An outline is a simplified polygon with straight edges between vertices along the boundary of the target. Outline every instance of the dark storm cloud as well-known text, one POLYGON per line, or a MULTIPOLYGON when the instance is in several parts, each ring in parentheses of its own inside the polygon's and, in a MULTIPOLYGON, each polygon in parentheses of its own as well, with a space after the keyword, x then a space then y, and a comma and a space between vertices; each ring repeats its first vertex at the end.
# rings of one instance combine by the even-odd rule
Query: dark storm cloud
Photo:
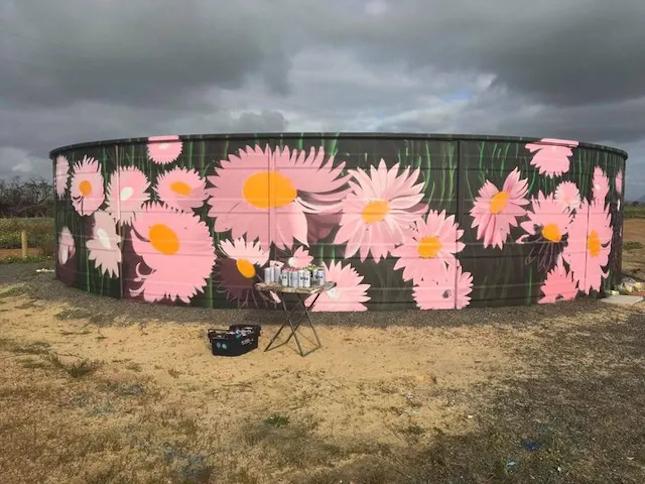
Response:
POLYGON ((340 130, 392 130, 442 132, 473 132, 571 138, 613 144, 630 149, 628 194, 635 197, 645 193, 645 30, 641 25, 645 12, 644 1, 548 0, 534 2, 462 0, 451 1, 335 0, 326 1, 280 0, 205 1, 123 0, 82 1, 10 0, 0 4, 0 177, 39 174, 50 177, 47 152, 56 146, 95 139, 192 132, 340 130))

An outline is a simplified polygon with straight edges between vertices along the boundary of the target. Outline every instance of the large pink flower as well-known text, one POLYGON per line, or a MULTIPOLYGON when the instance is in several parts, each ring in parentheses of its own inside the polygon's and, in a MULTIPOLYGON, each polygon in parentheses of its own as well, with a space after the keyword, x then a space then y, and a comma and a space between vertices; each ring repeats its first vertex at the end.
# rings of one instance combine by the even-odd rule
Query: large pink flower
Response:
POLYGON ((58 197, 61 198, 64 196, 69 181, 68 177, 69 167, 69 163, 66 157, 59 155, 55 161, 55 190, 58 197))
POLYGON ((593 174, 593 198, 599 205, 604 206, 606 201, 606 198, 609 192, 609 180, 607 176, 603 170, 599 166, 595 166, 593 174))
POLYGON ((289 257, 287 262, 290 267, 300 269, 307 267, 313 262, 313 256, 309 255, 309 251, 303 247, 298 247, 291 257, 289 257))
POLYGON ((420 283, 424 280, 434 278, 438 272, 445 271, 448 264, 455 264, 455 254, 463 249, 464 243, 457 241, 463 236, 463 231, 458 228, 454 215, 446 216, 445 211, 439 212, 431 210, 426 217, 426 221, 420 220, 416 222, 415 226, 407 231, 404 236, 403 245, 392 250, 392 255, 399 258, 393 269, 397 270, 403 268, 403 280, 412 280, 416 283, 420 283))
POLYGON ((340 222, 340 226, 333 243, 340 244, 347 242, 345 257, 351 257, 358 251, 363 262, 370 253, 375 260, 387 257, 388 253, 404 240, 404 234, 428 209, 426 204, 421 203, 423 196, 423 185, 418 168, 411 173, 409 166, 399 174, 399 163, 388 169, 382 159, 377 168, 371 165, 369 174, 362 169, 350 170, 353 179, 350 183, 352 191, 342 202, 343 213, 340 222))
POLYGON ((578 142, 571 140, 550 139, 546 138, 534 143, 525 144, 525 147, 534 154, 530 164, 538 168, 540 174, 550 176, 548 177, 559 176, 569 171, 570 165, 569 157, 573 154, 572 149, 578 146, 578 142))
POLYGON ((420 283, 414 286, 413 295, 418 307, 423 310, 434 309, 460 309, 470 304, 470 294, 472 291, 473 279, 472 274, 463 271, 457 259, 446 268, 437 272, 433 278, 426 278, 420 283))
POLYGON ((567 233, 572 219, 571 212, 551 195, 546 196, 540 191, 537 198, 533 198, 531 208, 527 212, 528 220, 521 223, 521 226, 529 236, 538 235, 543 242, 560 243, 567 233))
POLYGON ((616 175, 615 180, 615 186, 616 190, 619 195, 622 194, 623 182, 623 171, 619 170, 616 175))
POLYGON ((555 199, 560 206, 561 207, 570 211, 574 211, 579 208, 581 201, 580 193, 575 183, 570 181, 562 182, 557 186, 555 192, 555 199))
POLYGON ((171 207, 181 211, 185 211, 189 212, 193 209, 198 208, 202 205, 207 196, 205 189, 205 183, 204 179, 200 177, 198 171, 178 167, 159 176, 157 182, 156 190, 161 200, 171 207))
POLYGON ((88 258, 94 261, 96 267, 103 272, 115 277, 119 275, 119 264, 121 261, 121 251, 119 247, 121 240, 121 236, 116 233, 116 221, 109 213, 99 210, 94 213, 94 222, 92 230, 92 237, 86 243, 89 253, 88 258))
POLYGON ((70 191, 73 205, 76 211, 83 216, 90 215, 96 211, 102 204, 105 197, 100 165, 96 159, 85 156, 82 161, 76 163, 73 168, 72 182, 70 191))
POLYGON ((72 234, 68 227, 64 226, 59 234, 58 243, 58 248, 57 252, 58 256, 58 265, 64 265, 75 255, 76 249, 74 239, 72 234))
POLYGON ((146 192, 149 186, 149 182, 143 172, 137 168, 133 167, 121 167, 111 176, 107 192, 107 199, 108 203, 107 210, 110 213, 120 222, 126 225, 130 225, 137 212, 141 210, 143 204, 149 200, 150 194, 146 192))
POLYGON ((565 269, 561 258, 556 266, 549 272, 541 288, 541 290, 544 296, 537 302, 542 303, 553 303, 560 300, 571 300, 575 298, 577 294, 577 284, 573 279, 572 274, 565 269))
POLYGON ((221 285, 226 293, 228 299, 237 301, 243 307, 251 303, 256 307, 263 302, 260 295, 255 289, 255 284, 259 280, 258 272, 268 261, 269 254, 260 246, 259 242, 248 242, 241 237, 232 241, 226 240, 220 243, 221 257, 217 259, 216 271, 221 285))
MULTIPOLYGON (((363 303, 369 301, 367 294, 370 284, 362 284, 363 278, 350 264, 344 266, 338 261, 324 264, 326 279, 327 281, 336 283, 336 287, 328 291, 323 292, 320 296, 312 310, 315 311, 346 312, 359 311, 366 311, 367 307, 363 303)), ((314 297, 313 295, 307 299, 306 304, 310 304, 314 297)))
POLYGON ((296 240, 307 246, 307 213, 337 213, 340 209, 339 200, 343 198, 346 192, 345 186, 349 177, 341 175, 345 162, 333 167, 333 156, 325 160, 324 150, 311 149, 308 155, 303 151, 277 148, 272 151, 268 146, 263 150, 258 146, 248 147, 235 155, 230 155, 228 159, 222 161, 214 176, 207 178, 214 187, 208 189, 210 209, 209 215, 215 218, 215 231, 222 232, 231 230, 234 239, 245 235, 247 240, 259 240, 262 247, 267 250, 272 241, 278 248, 291 247, 296 240), (271 213, 272 224, 268 224, 271 213))
POLYGON ((136 296, 142 294, 145 301, 154 302, 169 297, 173 302, 178 298, 182 301, 188 303, 192 297, 201 291, 211 273, 215 258, 213 243, 207 225, 194 215, 182 212, 176 212, 164 205, 157 203, 149 203, 137 215, 132 226, 132 247, 143 260, 149 271, 142 271, 138 263, 136 269, 137 275, 135 282, 141 283, 138 288, 130 290, 131 295, 136 296))
POLYGON ((165 136, 152 136, 148 138, 147 151, 148 149, 148 155, 152 161, 158 164, 167 164, 176 160, 182 151, 182 143, 177 135, 167 135, 165 136))
POLYGON ((528 191, 526 179, 521 179, 519 170, 515 168, 506 178, 501 191, 491 182, 487 180, 480 189, 470 213, 473 218, 472 228, 477 227, 477 239, 482 240, 484 248, 491 246, 502 248, 502 247, 510 232, 510 228, 517 225, 517 218, 523 216, 526 211, 523 207, 529 203, 525 197, 528 191))
POLYGON ((602 269, 607 266, 611 249, 612 231, 609 212, 601 201, 597 200, 590 203, 583 201, 569 228, 569 236, 567 245, 563 253, 564 260, 568 263, 580 290, 588 294, 592 289, 599 290, 601 286, 602 278, 607 277, 608 272, 602 269))

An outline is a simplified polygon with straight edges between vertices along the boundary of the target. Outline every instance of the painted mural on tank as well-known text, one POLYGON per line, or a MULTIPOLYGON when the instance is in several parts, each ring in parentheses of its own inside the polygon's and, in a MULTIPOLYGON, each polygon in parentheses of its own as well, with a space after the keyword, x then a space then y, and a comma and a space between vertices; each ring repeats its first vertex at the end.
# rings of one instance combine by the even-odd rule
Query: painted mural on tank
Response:
POLYGON ((277 135, 163 136, 73 146, 52 151, 56 192, 57 275, 63 282, 94 293, 155 303, 186 304, 207 307, 275 307, 277 302, 254 289, 270 259, 298 268, 314 262, 324 266, 327 278, 338 286, 320 297, 315 311, 360 311, 380 309, 461 309, 469 306, 545 303, 604 293, 619 275, 622 232, 622 189, 626 156, 620 152, 566 140, 454 136, 321 134, 277 135))

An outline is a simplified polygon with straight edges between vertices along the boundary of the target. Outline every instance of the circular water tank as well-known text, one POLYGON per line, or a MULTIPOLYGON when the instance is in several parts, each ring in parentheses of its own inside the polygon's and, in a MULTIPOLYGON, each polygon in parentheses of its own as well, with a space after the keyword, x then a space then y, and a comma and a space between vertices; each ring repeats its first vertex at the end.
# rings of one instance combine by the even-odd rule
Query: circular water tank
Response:
POLYGON ((56 197, 57 277, 67 284, 95 294, 146 301, 212 307, 276 307, 275 300, 255 290, 271 260, 299 268, 314 264, 324 267, 327 279, 338 286, 320 297, 315 311, 354 311, 409 308, 440 309, 553 302, 585 295, 600 295, 617 282, 620 272, 622 237, 622 206, 626 153, 621 150, 569 140, 489 136, 358 133, 275 133, 168 136, 89 142, 52 150, 56 197))

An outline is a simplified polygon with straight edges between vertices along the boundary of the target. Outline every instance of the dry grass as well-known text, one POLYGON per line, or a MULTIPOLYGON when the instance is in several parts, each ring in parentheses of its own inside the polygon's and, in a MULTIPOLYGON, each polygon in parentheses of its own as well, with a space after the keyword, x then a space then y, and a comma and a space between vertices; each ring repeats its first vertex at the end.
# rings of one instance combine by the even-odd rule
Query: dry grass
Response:
MULTIPOLYGON (((318 315, 324 348, 303 359, 288 347, 269 353, 257 351, 237 359, 216 359, 209 354, 204 334, 214 319, 227 323, 259 318, 258 312, 223 312, 184 308, 162 308, 92 297, 61 286, 48 275, 33 276, 33 267, 23 266, 10 277, 0 272, 0 445, 0 473, 3 482, 121 483, 126 482, 320 483, 465 482, 643 482, 645 475, 645 378, 645 310, 642 305, 625 310, 590 301, 546 307, 469 310, 460 312, 387 314, 340 317, 318 315)), ((265 323, 264 342, 276 329, 265 323)))

